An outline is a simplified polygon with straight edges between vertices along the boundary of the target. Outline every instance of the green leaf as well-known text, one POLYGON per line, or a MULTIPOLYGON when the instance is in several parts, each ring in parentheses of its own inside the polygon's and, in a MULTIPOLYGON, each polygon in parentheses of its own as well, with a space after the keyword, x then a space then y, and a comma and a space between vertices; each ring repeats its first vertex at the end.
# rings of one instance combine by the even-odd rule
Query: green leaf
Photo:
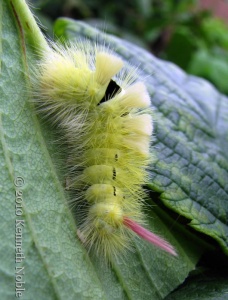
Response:
MULTIPOLYGON (((0 92, 0 138, 1 142, 0 155, 1 175, 0 173, 1 210, 0 253, 1 257, 0 270, 1 286, 0 299, 12 299, 16 292, 15 288, 16 280, 23 286, 23 299, 162 299, 181 284, 194 268, 205 247, 191 234, 156 206, 154 210, 148 211, 148 228, 162 235, 176 247, 179 256, 174 258, 141 240, 134 240, 134 252, 130 252, 113 261, 111 266, 104 265, 102 258, 87 253, 77 236, 74 217, 67 204, 68 196, 65 192, 61 172, 63 164, 60 153, 61 149, 56 149, 55 136, 52 129, 40 120, 31 101, 29 68, 37 64, 38 58, 36 54, 39 49, 45 49, 47 45, 38 29, 23 0, 9 0, 0 3, 0 53, 1 69, 0 92), (15 260, 15 242, 16 230, 20 226, 23 236, 17 240, 25 257, 21 263, 15 260), (15 272, 24 267, 24 276, 15 278, 15 272)), ((155 169, 152 173, 153 181, 152 188, 160 192, 163 200, 171 193, 178 192, 178 181, 171 182, 168 186, 166 178, 163 174, 164 168, 159 166, 160 156, 166 154, 164 144, 159 141, 164 130, 168 130, 171 120, 164 118, 165 114, 156 102, 163 104, 162 98, 167 101, 167 93, 170 87, 174 93, 169 95, 171 106, 173 96, 181 99, 181 89, 178 89, 178 80, 166 81, 166 72, 181 72, 165 62, 159 73, 153 75, 153 70, 158 70, 163 64, 137 48, 127 48, 125 43, 117 39, 105 37, 100 33, 100 39, 114 45, 117 52, 125 58, 132 59, 137 63, 138 56, 142 54, 142 72, 149 72, 148 86, 153 96, 157 119, 157 133, 156 147, 163 145, 162 151, 155 150, 155 169), (150 85, 150 79, 158 90, 155 94, 150 85)), ((77 30, 83 35, 96 39, 94 30, 79 23, 72 23, 66 20, 63 24, 72 26, 71 30, 74 35, 77 30)), ((176 197, 164 202, 175 210, 174 204, 176 197)), ((177 105, 173 110, 178 114, 184 109, 177 105)), ((218 124, 223 130, 225 119, 218 124)), ((167 167, 166 158, 160 161, 167 167)), ((179 163, 173 163, 178 170, 179 163)), ((195 97, 189 96, 189 102, 195 97)), ((58 29, 64 32, 64 27, 58 29)), ((172 138, 176 137, 173 131, 172 138)), ((169 144, 165 147, 169 150, 169 144)))
POLYGON ((186 70, 188 65, 191 60, 196 47, 196 43, 195 38, 191 31, 188 27, 184 26, 179 26, 172 34, 170 41, 165 50, 165 59, 170 60, 185 70, 186 70), (181 47, 182 51, 177 51, 177 47, 181 47))
POLYGON ((215 275, 209 273, 209 274, 204 275, 203 278, 201 276, 197 276, 194 278, 190 280, 182 287, 179 290, 172 293, 167 297, 166 296, 165 300, 180 300, 178 299, 187 300, 191 299, 210 300, 223 300, 228 298, 228 281, 227 276, 215 275))

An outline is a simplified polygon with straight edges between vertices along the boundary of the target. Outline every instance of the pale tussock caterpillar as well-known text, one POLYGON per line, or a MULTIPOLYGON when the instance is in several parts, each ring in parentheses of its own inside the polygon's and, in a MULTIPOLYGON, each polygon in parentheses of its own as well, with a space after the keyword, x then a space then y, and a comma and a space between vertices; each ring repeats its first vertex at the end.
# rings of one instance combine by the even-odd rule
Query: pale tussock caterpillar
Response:
POLYGON ((143 200, 145 196, 142 185, 148 182, 148 173, 147 168, 151 161, 150 149, 153 127, 150 98, 144 83, 137 80, 132 68, 106 46, 95 45, 87 41, 82 41, 65 47, 52 43, 50 51, 42 54, 42 58, 36 69, 34 82, 35 100, 44 114, 61 129, 69 146, 68 160, 70 167, 69 175, 71 188, 75 189, 77 195, 75 201, 87 203, 81 209, 79 224, 80 235, 87 248, 92 248, 108 260, 111 256, 116 255, 124 248, 129 248, 131 238, 135 233, 144 239, 170 253, 176 255, 175 249, 165 240, 142 227, 144 220, 142 209, 143 200))

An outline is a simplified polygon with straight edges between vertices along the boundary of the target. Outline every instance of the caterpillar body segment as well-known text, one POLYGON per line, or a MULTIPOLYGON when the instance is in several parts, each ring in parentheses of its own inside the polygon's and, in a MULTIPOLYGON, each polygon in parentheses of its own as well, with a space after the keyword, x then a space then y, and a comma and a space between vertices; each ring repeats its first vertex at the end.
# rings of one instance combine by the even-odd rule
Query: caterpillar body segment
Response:
POLYGON ((89 249, 93 248, 108 259, 124 248, 129 248, 131 238, 134 233, 170 253, 176 255, 174 248, 166 241, 145 229, 139 224, 143 224, 142 202, 145 197, 142 185, 148 182, 147 168, 150 162, 150 147, 153 128, 150 105, 150 98, 143 82, 135 81, 134 76, 124 76, 120 69, 125 69, 123 60, 103 46, 93 47, 89 42, 69 46, 65 48, 54 45, 52 50, 47 56, 43 56, 36 73, 35 90, 35 98, 39 105, 40 109, 60 127, 70 148, 69 158, 70 170, 70 186, 78 191, 76 202, 83 202, 79 230, 84 242, 89 249))

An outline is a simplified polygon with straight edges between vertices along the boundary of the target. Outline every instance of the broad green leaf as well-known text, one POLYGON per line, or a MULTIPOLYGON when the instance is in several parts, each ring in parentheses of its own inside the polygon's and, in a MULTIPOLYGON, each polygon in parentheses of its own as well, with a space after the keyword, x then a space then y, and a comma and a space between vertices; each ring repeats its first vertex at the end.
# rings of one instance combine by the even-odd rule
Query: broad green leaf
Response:
POLYGON ((216 276, 211 274, 207 274, 202 277, 198 276, 190 280, 185 284, 179 290, 172 293, 164 299, 167 300, 180 300, 178 299, 185 300, 193 299, 208 300, 221 300, 228 299, 228 280, 227 276, 223 276, 219 275, 216 276))
POLYGON ((155 125, 154 158, 155 162, 152 167, 150 188, 160 193, 161 200, 170 208, 190 220, 189 226, 214 238, 221 246, 224 252, 228 255, 228 142, 228 99, 217 91, 206 81, 196 77, 187 75, 173 64, 159 60, 137 47, 113 37, 106 37, 87 26, 67 19, 60 19, 55 26, 55 32, 57 36, 64 36, 69 39, 75 39, 79 34, 91 39, 104 41, 126 59, 140 67, 141 76, 145 78, 149 90, 152 96, 152 104, 155 109, 155 125))
MULTIPOLYGON (((24 267, 23 283, 23 299, 162 299, 181 284, 195 266, 205 247, 191 234, 157 207, 150 212, 148 206, 148 228, 166 237, 177 249, 179 256, 174 258, 140 240, 134 240, 134 252, 130 252, 113 261, 111 266, 104 265, 102 258, 87 253, 76 234, 76 224, 73 214, 66 204, 69 196, 65 191, 61 172, 63 163, 62 159, 61 148, 56 150, 56 139, 52 129, 41 121, 42 116, 37 116, 34 106, 31 101, 29 69, 39 61, 36 56, 37 48, 45 48, 46 44, 23 0, 8 0, 0 3, 0 59, 1 63, 0 88, 0 137, 1 141, 0 156, 1 171, 0 176, 1 210, 0 253, 1 257, 0 270, 1 286, 0 299, 11 299, 15 294, 15 268, 24 267), (21 263, 15 262, 15 221, 24 221, 22 228, 22 250, 25 256, 21 263), (19 206, 22 197, 22 216, 16 208, 16 197, 19 206), (17 186, 20 178, 23 178, 22 186, 17 186)), ((154 107, 158 108, 155 99, 161 104, 170 97, 171 101, 169 108, 172 102, 172 94, 167 96, 168 86, 173 87, 173 97, 181 97, 177 80, 170 83, 165 81, 166 72, 181 72, 164 63, 159 75, 153 72, 161 63, 132 45, 127 50, 124 42, 110 38, 109 43, 113 42, 117 52, 125 58, 134 60, 138 64, 138 55, 143 53, 142 60, 142 72, 149 72, 148 86, 153 96, 154 107), (150 80, 160 89, 156 94, 150 85, 150 80), (153 68, 146 63, 153 59, 153 68), (160 84, 156 84, 160 77, 160 84)), ((180 194, 177 180, 168 184, 162 171, 167 164, 166 159, 161 160, 164 167, 157 162, 166 154, 164 144, 161 152, 155 148, 155 166, 152 173, 153 181, 152 188, 160 192, 163 200, 170 194, 180 194)), ((156 144, 158 148, 163 131, 170 128, 163 125, 165 119, 161 108, 157 110, 156 144), (163 121, 159 130, 160 116, 163 121)), ((74 24, 73 29, 89 37, 96 38, 92 29, 74 24)), ((164 202, 175 210, 180 209, 172 205, 176 196, 172 200, 164 202)), ((179 105, 174 111, 178 115, 183 109, 179 105)), ((107 38, 100 34, 101 41, 107 38)), ((178 163, 172 164, 178 169, 178 163)), ((189 97, 189 103, 194 96, 189 97)), ((170 149, 169 143, 166 148, 170 149)))
MULTIPOLYGON (((1 22, 1 66, 0 89, 0 124, 1 150, 0 154, 1 176, 1 232, 1 244, 0 249, 1 257, 0 276, 1 280, 0 299, 13 299, 16 292, 15 287, 16 282, 15 275, 19 268, 24 268, 22 281, 18 278, 19 282, 25 282, 21 287, 26 289, 23 293, 23 299, 104 299, 104 293, 93 267, 85 251, 76 237, 74 221, 67 207, 63 189, 56 175, 55 168, 50 158, 32 105, 29 101, 29 82, 27 78, 27 65, 29 57, 21 28, 16 28, 16 24, 21 16, 16 18, 13 14, 9 3, 0 2, 1 22), (21 263, 15 261, 16 243, 16 228, 22 228, 22 238, 17 239, 18 245, 22 242, 21 249, 25 257, 21 263), (21 203, 23 215, 21 213, 21 203)), ((31 63, 35 63, 34 59, 31 63)))

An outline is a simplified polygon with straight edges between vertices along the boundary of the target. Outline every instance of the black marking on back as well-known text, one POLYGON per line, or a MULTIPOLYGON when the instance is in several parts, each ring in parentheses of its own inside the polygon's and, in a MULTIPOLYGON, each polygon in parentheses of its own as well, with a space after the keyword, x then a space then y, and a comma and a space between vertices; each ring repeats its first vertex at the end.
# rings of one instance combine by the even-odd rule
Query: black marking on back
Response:
POLYGON ((116 170, 117 169, 113 168, 113 175, 112 179, 115 180, 116 178, 116 170))
POLYGON ((113 195, 116 196, 116 188, 117 187, 113 186, 113 195))

